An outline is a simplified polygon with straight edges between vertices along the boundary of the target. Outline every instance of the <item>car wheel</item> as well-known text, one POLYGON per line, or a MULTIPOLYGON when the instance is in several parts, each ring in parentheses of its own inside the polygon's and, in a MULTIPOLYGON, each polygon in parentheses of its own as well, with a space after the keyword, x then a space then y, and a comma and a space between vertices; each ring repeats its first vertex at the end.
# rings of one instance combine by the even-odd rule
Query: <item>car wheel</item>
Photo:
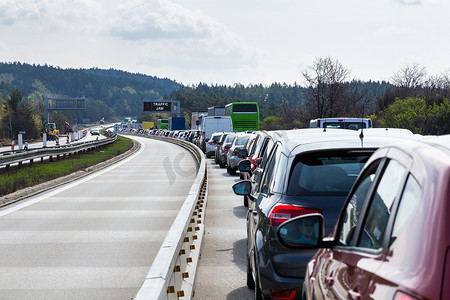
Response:
POLYGON ((244 201, 244 206, 247 207, 248 207, 248 197, 246 196, 244 196, 244 200, 243 203, 244 201))
POLYGON ((215 164, 219 164, 219 161, 217 155, 215 155, 214 162, 215 160, 215 164))
POLYGON ((206 158, 210 158, 211 156, 208 151, 207 153, 206 151, 206 158))
POLYGON ((231 169, 228 165, 227 168, 227 173, 230 174, 231 169))
POLYGON ((220 168, 225 168, 226 166, 226 164, 222 162, 219 161, 219 164, 220 168))
POLYGON ((229 174, 232 175, 236 175, 237 171, 237 170, 230 167, 230 170, 229 174))
POLYGON ((254 281, 255 286, 254 293, 254 299, 257 300, 264 300, 263 298, 259 284, 259 277, 256 270, 255 279, 255 283, 254 281))

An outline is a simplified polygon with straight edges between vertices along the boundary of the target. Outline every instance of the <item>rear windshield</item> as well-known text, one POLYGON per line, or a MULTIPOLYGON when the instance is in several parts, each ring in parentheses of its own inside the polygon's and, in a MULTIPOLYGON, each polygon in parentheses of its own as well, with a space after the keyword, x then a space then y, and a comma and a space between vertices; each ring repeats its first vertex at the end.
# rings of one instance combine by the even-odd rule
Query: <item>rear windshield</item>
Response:
POLYGON ((250 137, 248 136, 245 136, 241 137, 237 137, 235 143, 235 145, 243 145, 247 142, 250 137))
POLYGON ((254 104, 248 103, 250 104, 233 104, 233 113, 251 112, 252 112, 256 113, 258 111, 257 106, 257 105, 253 103, 254 104))
POLYGON ((366 128, 366 123, 362 122, 324 122, 323 125, 324 128, 332 128, 349 129, 358 130, 362 128, 366 128))
POLYGON ((221 135, 214 135, 211 137, 211 141, 212 139, 215 143, 216 142, 220 139, 221 135))
POLYGON ((228 135, 226 139, 225 143, 232 143, 235 137, 235 135, 228 135))
POLYGON ((365 163, 373 152, 373 149, 366 152, 356 151, 334 151, 315 153, 309 153, 297 156, 294 161, 290 176, 287 194, 292 196, 329 195, 343 196, 347 195, 365 163))

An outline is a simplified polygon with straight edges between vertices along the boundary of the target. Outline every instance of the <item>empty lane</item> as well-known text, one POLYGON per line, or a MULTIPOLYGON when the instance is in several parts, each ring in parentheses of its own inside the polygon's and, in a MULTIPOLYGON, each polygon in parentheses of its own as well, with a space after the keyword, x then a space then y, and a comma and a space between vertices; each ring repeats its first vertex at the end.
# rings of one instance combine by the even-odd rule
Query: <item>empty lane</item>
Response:
POLYGON ((10 207, 0 210, 0 299, 130 299, 134 297, 147 273, 164 238, 188 193, 196 174, 196 167, 193 157, 185 150, 169 143, 136 137, 143 145, 140 151, 125 161, 75 182, 29 199, 10 207))

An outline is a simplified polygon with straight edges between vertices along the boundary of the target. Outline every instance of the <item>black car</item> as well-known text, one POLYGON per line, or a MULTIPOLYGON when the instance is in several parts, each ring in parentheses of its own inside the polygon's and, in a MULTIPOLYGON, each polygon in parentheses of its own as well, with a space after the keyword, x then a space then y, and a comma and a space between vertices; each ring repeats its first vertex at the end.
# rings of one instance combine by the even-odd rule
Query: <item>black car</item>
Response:
POLYGON ((289 249, 282 244, 277 235, 277 228, 287 220, 306 214, 317 213, 324 216, 324 226, 325 234, 329 234, 335 224, 347 195, 358 175, 371 154, 379 147, 402 139, 415 139, 413 134, 367 133, 338 129, 303 129, 297 130, 276 132, 272 134, 272 145, 257 190, 252 192, 252 181, 248 180, 242 181, 232 186, 236 194, 248 196, 250 201, 247 216, 247 286, 255 289, 255 299, 300 299, 307 263, 315 253, 315 249, 289 249))

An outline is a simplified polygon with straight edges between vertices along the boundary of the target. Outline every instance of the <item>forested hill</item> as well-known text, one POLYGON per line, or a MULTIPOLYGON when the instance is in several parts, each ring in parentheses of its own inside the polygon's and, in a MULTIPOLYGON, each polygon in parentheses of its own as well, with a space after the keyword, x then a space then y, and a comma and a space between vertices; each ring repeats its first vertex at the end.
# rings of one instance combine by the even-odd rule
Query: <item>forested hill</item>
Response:
POLYGON ((95 108, 85 112, 84 118, 95 120, 103 117, 107 118, 131 115, 137 115, 142 112, 142 100, 158 100, 183 86, 171 79, 161 79, 157 77, 111 69, 105 70, 96 68, 88 69, 67 69, 46 65, 34 65, 16 62, 14 63, 0 63, 0 92, 6 94, 10 90, 16 88, 22 92, 25 97, 38 94, 38 98, 65 96, 70 97, 85 97, 88 101, 89 106, 95 106, 95 108), (99 111, 99 105, 105 108, 99 111))

